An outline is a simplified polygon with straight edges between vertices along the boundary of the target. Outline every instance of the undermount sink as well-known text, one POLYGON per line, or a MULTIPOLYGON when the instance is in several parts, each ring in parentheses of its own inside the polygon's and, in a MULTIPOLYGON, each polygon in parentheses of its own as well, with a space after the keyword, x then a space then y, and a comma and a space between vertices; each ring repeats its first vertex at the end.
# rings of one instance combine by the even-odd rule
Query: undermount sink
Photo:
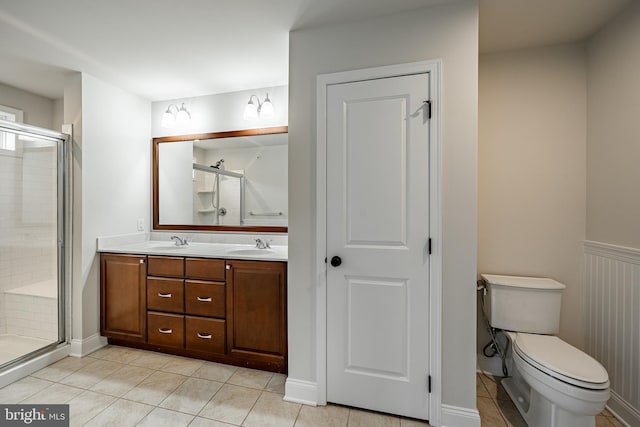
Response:
POLYGON ((149 247, 150 250, 164 250, 168 251, 180 249, 183 249, 189 246, 177 246, 174 244, 168 244, 166 245, 161 245, 149 247))
POLYGON ((268 249, 232 249, 227 251, 228 254, 243 255, 251 256, 252 255, 267 255, 276 253, 272 250, 268 249))

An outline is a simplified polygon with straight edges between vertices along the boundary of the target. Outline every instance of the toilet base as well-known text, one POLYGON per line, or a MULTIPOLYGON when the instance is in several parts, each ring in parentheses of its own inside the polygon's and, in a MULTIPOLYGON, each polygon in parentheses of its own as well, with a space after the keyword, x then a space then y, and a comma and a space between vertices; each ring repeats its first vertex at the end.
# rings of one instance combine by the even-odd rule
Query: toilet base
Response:
POLYGON ((513 369, 513 377, 505 378, 500 382, 529 427, 595 427, 596 421, 594 415, 580 415, 568 411, 551 402, 526 383, 519 373, 517 369, 513 369))

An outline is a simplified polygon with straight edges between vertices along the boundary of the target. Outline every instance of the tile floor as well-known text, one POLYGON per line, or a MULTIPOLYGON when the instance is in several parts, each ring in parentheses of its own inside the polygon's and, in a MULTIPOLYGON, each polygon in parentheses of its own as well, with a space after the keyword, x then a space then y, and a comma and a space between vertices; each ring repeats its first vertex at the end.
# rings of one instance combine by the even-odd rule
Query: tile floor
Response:
POLYGON ((310 407, 283 401, 285 375, 278 374, 115 346, 107 346, 84 358, 68 357, 0 390, 0 403, 70 403, 71 426, 85 426, 222 427, 238 426, 263 427, 340 427, 408 427, 429 426, 423 422, 338 406, 310 407))
MULTIPOLYGON (((115 346, 108 346, 84 358, 68 357, 0 390, 0 403, 70 403, 71 426, 81 426, 226 427, 232 426, 267 427, 340 427, 408 427, 429 426, 423 422, 338 406, 310 407, 283 401, 284 375, 115 346)), ((476 382, 477 402, 483 427, 526 427, 525 423, 496 377, 478 373, 476 382)), ((606 410, 597 417, 597 427, 622 427, 621 423, 606 410)))
MULTIPOLYGON (((482 427, 528 427, 517 409, 510 399, 505 390, 499 382, 500 378, 478 373, 476 380, 477 406, 480 413, 482 427)), ((618 421, 606 408, 601 414, 596 417, 596 427, 623 427, 623 424, 618 421)))

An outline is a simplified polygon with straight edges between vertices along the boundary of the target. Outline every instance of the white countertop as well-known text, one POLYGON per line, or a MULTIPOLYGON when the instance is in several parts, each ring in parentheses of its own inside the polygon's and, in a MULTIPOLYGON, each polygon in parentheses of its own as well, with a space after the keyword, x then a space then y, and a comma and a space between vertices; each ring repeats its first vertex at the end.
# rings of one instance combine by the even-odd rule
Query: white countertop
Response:
POLYGON ((288 261, 288 245, 272 245, 270 249, 257 249, 255 245, 231 243, 213 243, 191 242, 185 246, 176 246, 173 241, 148 240, 136 239, 133 242, 129 239, 98 238, 97 246, 97 252, 174 256, 198 257, 228 259, 271 261, 288 261))

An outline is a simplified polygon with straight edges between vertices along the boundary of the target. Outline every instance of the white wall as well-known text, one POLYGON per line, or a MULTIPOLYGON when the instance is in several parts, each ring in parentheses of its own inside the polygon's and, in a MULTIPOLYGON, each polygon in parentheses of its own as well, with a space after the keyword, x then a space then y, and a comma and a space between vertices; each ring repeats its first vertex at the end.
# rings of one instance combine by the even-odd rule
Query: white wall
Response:
POLYGON ((640 184, 640 169, 637 164, 640 157, 640 85, 638 79, 640 68, 640 3, 634 2, 629 8, 592 38, 588 45, 588 99, 587 204, 587 239, 607 243, 636 248, 640 248, 640 199, 637 195, 640 184))
POLYGON ((65 81, 64 122, 74 124, 74 222, 73 339, 85 339, 99 332, 99 257, 96 251, 96 238, 100 236, 132 233, 136 231, 137 218, 143 218, 147 230, 150 218, 150 102, 128 93, 119 88, 103 82, 87 74, 70 74, 65 81))
POLYGON ((152 137, 175 135, 204 133, 281 126, 286 126, 288 122, 288 86, 275 86, 277 87, 260 88, 244 91, 235 92, 172 100, 152 102, 152 137), (248 102, 250 96, 254 94, 260 98, 261 103, 264 99, 267 92, 274 107, 274 116, 268 119, 262 118, 249 121, 243 119, 244 109, 248 102), (161 127, 161 117, 171 103, 179 107, 184 103, 191 116, 191 122, 186 126, 181 128, 167 129, 161 127))
POLYGON ((587 295, 587 338, 588 350, 603 363, 610 375, 612 398, 608 405, 631 426, 640 426, 640 336, 638 332, 640 305, 640 220, 640 199, 638 191, 640 187, 640 121, 637 117, 640 113, 640 49, 640 2, 632 2, 630 6, 602 29, 588 42, 587 187, 587 210, 586 239, 594 242, 585 246, 587 295))
MULTIPOLYGON (((567 285, 563 298, 560 336, 573 345, 584 348, 583 277, 582 245, 585 235, 586 176, 586 53, 583 43, 559 46, 481 55, 479 70, 479 185, 478 270, 482 273, 551 277, 567 285)), ((478 349, 489 341, 483 320, 478 318, 478 349)))
POLYGON ((24 112, 23 123, 59 131, 59 128, 53 128, 54 101, 48 98, 10 86, 0 83, 0 104, 20 110, 24 112))
POLYGON ((289 330, 289 378, 312 382, 316 381, 315 314, 316 263, 326 255, 314 253, 316 227, 315 216, 316 78, 318 74, 440 58, 443 63, 442 90, 442 129, 443 165, 442 188, 443 210, 443 355, 442 388, 444 404, 475 409, 475 300, 477 211, 476 204, 477 82, 478 18, 478 1, 472 0, 431 7, 381 18, 327 27, 298 30, 290 33, 289 196, 289 277, 288 284, 289 330))

